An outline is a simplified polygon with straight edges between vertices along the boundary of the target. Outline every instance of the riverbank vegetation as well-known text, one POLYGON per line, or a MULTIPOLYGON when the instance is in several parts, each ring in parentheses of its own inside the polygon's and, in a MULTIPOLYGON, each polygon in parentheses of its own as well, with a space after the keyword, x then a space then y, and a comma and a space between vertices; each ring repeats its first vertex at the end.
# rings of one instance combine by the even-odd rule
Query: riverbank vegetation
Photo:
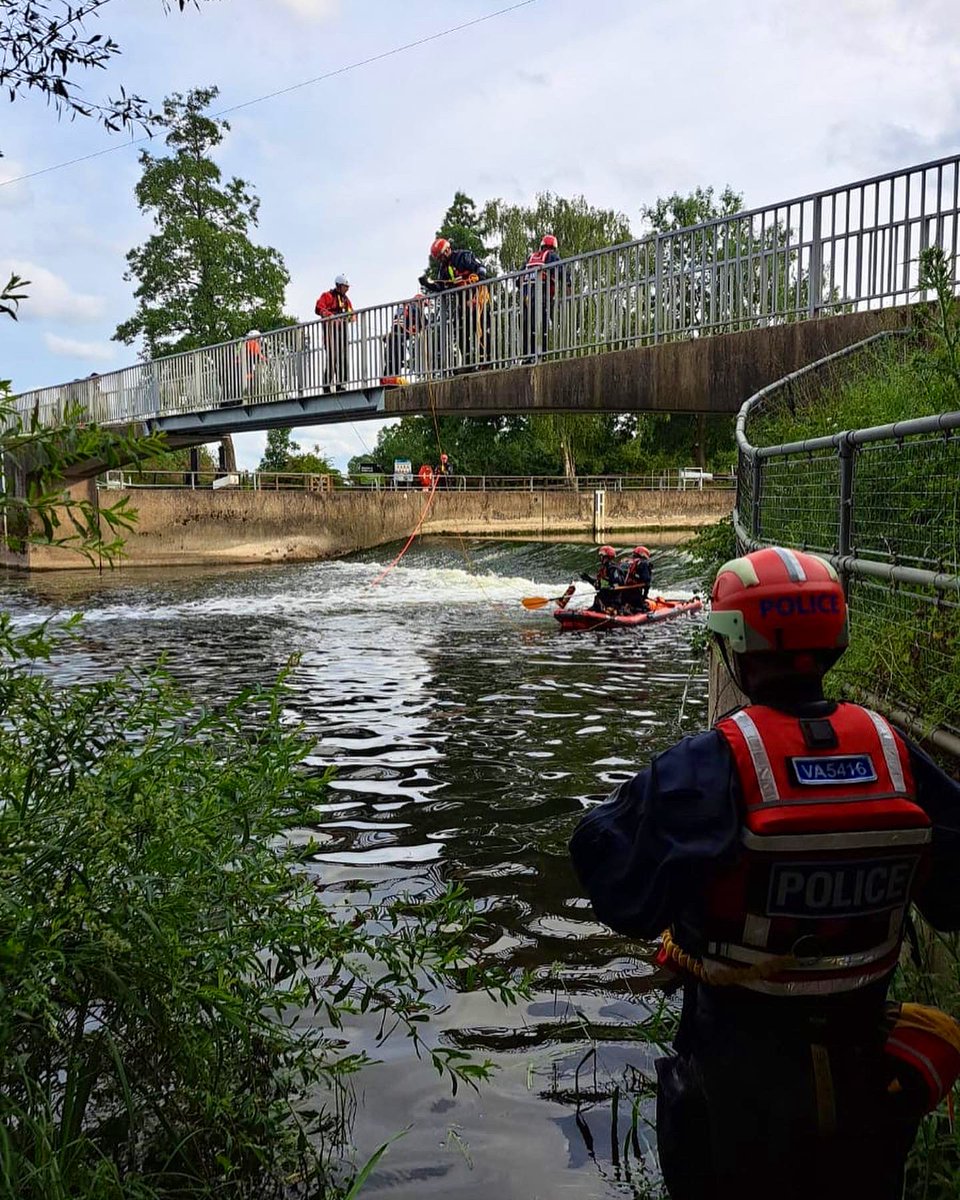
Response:
MULTIPOLYGON (((225 699, 215 710, 199 705, 160 668, 85 684, 65 685, 49 666, 83 634, 79 622, 22 629, 0 613, 0 963, 0 1196, 28 1200, 204 1200, 217 1196, 333 1199, 347 1192, 351 1176, 350 1081, 369 1059, 352 1035, 372 1049, 389 1034, 408 1037, 453 1085, 476 1084, 488 1074, 487 1064, 429 1040, 429 1018, 445 987, 486 991, 509 1003, 523 986, 477 955, 479 918, 470 900, 455 887, 381 901, 323 890, 310 833, 324 799, 328 774, 301 766, 312 747, 299 730, 283 684, 225 699)), ((8 528, 32 518, 40 526, 25 535, 97 561, 114 558, 135 515, 124 502, 98 514, 85 501, 66 505, 55 482, 71 464, 111 452, 128 460, 157 453, 157 442, 123 444, 95 427, 20 430, 10 404, 0 403, 1 449, 31 454, 52 481, 21 502, 4 493, 0 503, 8 528)))

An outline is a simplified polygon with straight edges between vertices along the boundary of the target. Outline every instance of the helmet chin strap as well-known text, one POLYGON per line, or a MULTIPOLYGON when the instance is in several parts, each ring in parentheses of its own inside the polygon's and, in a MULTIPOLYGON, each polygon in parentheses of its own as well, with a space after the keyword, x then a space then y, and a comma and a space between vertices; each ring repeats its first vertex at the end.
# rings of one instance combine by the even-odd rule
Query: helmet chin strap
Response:
POLYGON ((731 662, 727 646, 727 640, 715 632, 714 637, 714 641, 718 649, 725 668, 732 682, 742 691, 743 689, 735 668, 731 662))

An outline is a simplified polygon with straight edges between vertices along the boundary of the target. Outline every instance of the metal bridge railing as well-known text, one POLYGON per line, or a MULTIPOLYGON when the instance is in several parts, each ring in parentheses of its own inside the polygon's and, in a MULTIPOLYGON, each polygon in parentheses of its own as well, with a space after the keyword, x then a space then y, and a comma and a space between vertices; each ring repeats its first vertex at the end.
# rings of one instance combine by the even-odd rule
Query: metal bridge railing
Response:
POLYGON ((792 374, 746 400, 737 418, 738 486, 733 525, 741 549, 780 544, 821 554, 835 563, 848 592, 854 638, 881 652, 885 664, 872 691, 892 714, 926 731, 931 722, 940 728, 933 741, 960 756, 960 713, 945 682, 954 679, 960 694, 960 411, 778 444, 756 445, 751 441, 788 426, 798 410, 814 401, 828 417, 831 392, 858 373, 875 373, 877 351, 906 341, 895 333, 879 334, 792 374))
POLYGON ((359 310, 352 317, 310 322, 22 394, 15 401, 20 412, 54 424, 69 403, 81 403, 93 421, 109 424, 318 395, 324 390, 379 388, 386 381, 439 381, 468 370, 495 369, 792 321, 824 314, 890 306, 917 300, 917 256, 923 248, 939 245, 956 272, 960 227, 960 155, 564 260, 547 270, 521 271, 430 297, 396 301, 359 310))

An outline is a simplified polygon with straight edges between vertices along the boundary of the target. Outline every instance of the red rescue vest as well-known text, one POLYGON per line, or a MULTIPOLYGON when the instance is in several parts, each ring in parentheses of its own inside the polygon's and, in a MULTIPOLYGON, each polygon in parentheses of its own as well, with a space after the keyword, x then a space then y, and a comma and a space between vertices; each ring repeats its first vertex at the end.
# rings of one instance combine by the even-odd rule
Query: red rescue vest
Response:
POLYGON ((766 706, 749 706, 716 725, 732 751, 742 791, 741 852, 736 863, 722 871, 707 890, 702 955, 708 978, 711 963, 748 969, 778 956, 793 956, 784 970, 744 981, 740 986, 775 995, 824 995, 858 989, 884 977, 896 965, 915 878, 931 835, 929 817, 916 803, 908 749, 882 716, 854 704, 840 704, 828 719, 805 721, 766 706))
MULTIPOLYGON (((531 287, 538 277, 549 285, 549 294, 553 296, 556 289, 556 271, 540 270, 538 273, 531 272, 527 279, 527 286, 531 287)), ((531 253, 526 264, 527 268, 544 267, 548 254, 553 252, 549 250, 541 250, 531 253)))

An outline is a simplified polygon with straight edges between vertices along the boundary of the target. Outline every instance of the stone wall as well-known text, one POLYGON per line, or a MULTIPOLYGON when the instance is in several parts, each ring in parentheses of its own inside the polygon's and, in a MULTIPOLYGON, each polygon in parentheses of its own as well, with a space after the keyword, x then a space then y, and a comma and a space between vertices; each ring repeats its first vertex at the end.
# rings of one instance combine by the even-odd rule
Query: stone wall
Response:
MULTIPOLYGON (((329 558, 404 538, 413 532, 422 513, 425 496, 420 490, 383 491, 360 489, 323 494, 293 491, 137 489, 129 491, 100 491, 102 507, 127 495, 139 514, 135 530, 127 537, 125 563, 136 567, 204 563, 265 563, 329 558)), ((426 534, 527 535, 534 538, 559 533, 593 534, 593 492, 438 491, 421 530, 426 534)), ((654 491, 606 492, 606 535, 627 529, 660 532, 687 530, 714 521, 732 509, 733 491, 654 491)), ((89 566, 80 556, 46 547, 32 547, 21 556, 5 555, 5 564, 28 569, 57 569, 89 566)), ((93 486, 86 483, 75 485, 74 492, 93 486)))

